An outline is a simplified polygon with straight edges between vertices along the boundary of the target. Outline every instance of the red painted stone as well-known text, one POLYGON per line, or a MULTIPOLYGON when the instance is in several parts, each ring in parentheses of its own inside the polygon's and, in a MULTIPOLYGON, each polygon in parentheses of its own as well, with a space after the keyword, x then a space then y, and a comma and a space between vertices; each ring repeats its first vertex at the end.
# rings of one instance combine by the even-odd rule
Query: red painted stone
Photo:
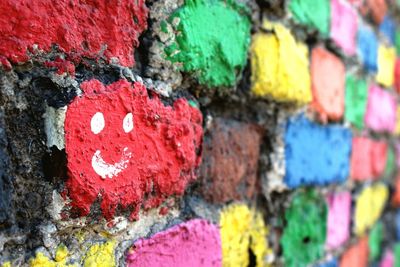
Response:
POLYGON ((52 45, 57 45, 61 51, 67 53, 71 59, 78 59, 82 57, 97 58, 103 55, 109 60, 113 57, 118 58, 120 65, 129 66, 134 65, 133 49, 139 45, 138 38, 140 33, 146 29, 148 12, 143 0, 99 0, 95 1, 91 0, 85 1, 73 0, 67 1, 37 0, 33 1, 27 0, 1 0, 0 5, 0 55, 15 63, 24 62, 29 59, 28 51, 35 53, 33 46, 37 45, 38 49, 47 52, 51 50, 52 45))
POLYGON ((321 47, 317 47, 312 50, 311 61, 311 70, 313 101, 312 106, 319 114, 322 120, 325 121, 328 119, 335 120, 339 120, 342 118, 344 111, 344 99, 345 77, 345 66, 341 60, 333 54, 321 47))
POLYGON ((351 170, 351 178, 356 181, 364 181, 370 179, 375 179, 381 176, 385 169, 387 158, 387 151, 388 147, 386 143, 381 141, 375 141, 365 137, 354 137, 352 143, 351 170))
POLYGON ((394 82, 394 86, 398 94, 399 92, 400 94, 400 58, 397 58, 396 61, 395 65, 394 82))
POLYGON ((69 195, 72 201, 71 205, 81 211, 81 215, 88 215, 91 204, 101 195, 101 209, 106 218, 112 218, 118 205, 124 209, 133 207, 132 218, 136 216, 142 204, 145 208, 156 207, 168 197, 174 195, 182 195, 188 183, 196 178, 194 171, 201 161, 199 153, 202 141, 202 114, 198 109, 191 107, 185 99, 177 99, 172 106, 165 106, 155 93, 150 99, 145 87, 139 83, 132 84, 124 80, 119 81, 107 86, 96 80, 91 80, 80 85, 85 92, 84 96, 76 97, 68 107, 65 123, 65 136, 69 178, 66 184, 69 195))
POLYGON ((52 61, 47 61, 43 64, 47 67, 50 68, 56 68, 57 70, 57 74, 62 75, 60 74, 67 73, 73 76, 75 75, 75 67, 72 62, 65 60, 64 60, 59 57, 52 61))
POLYGON ((392 203, 395 207, 399 207, 400 205, 400 171, 397 175, 394 186, 394 192, 392 198, 392 203))

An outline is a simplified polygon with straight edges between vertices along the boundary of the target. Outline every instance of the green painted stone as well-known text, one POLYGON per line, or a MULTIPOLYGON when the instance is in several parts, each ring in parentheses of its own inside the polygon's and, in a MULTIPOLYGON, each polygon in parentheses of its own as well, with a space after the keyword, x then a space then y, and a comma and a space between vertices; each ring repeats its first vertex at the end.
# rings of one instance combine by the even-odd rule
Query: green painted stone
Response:
POLYGON ((399 56, 400 53, 400 31, 396 31, 395 40, 396 51, 399 56))
POLYGON ((394 246, 394 256, 395 258, 394 263, 394 267, 400 267, 400 243, 396 243, 394 246))
POLYGON ((285 266, 305 266, 321 258, 324 253, 324 247, 326 236, 327 207, 323 198, 315 190, 311 189, 307 191, 296 192, 290 204, 290 206, 285 212, 286 227, 284 229, 281 241, 285 266))
POLYGON ((290 11, 293 13, 295 20, 310 27, 317 29, 323 36, 328 37, 330 29, 330 0, 291 0, 289 6, 290 11))
POLYGON ((345 119, 354 125, 358 129, 362 129, 364 126, 364 117, 366 109, 368 95, 368 91, 367 82, 363 79, 359 79, 349 73, 346 78, 345 101, 345 119))
POLYGON ((250 42, 250 26, 249 11, 246 6, 239 4, 234 0, 186 0, 184 5, 173 13, 168 21, 174 26, 175 33, 175 39, 174 43, 164 49, 168 59, 174 63, 181 63, 181 70, 192 73, 198 79, 199 83, 208 87, 223 86, 231 86, 235 84, 237 75, 242 70, 246 63, 247 59, 247 52, 250 42), (175 24, 177 17, 179 22, 175 24))
POLYGON ((380 221, 374 225, 375 226, 371 229, 368 240, 369 250, 369 260, 371 261, 377 261, 381 253, 381 245, 383 238, 383 225, 380 221))
POLYGON ((396 165, 396 156, 394 151, 392 147, 389 146, 387 153, 387 159, 385 169, 385 176, 388 177, 389 177, 394 174, 395 169, 396 165))

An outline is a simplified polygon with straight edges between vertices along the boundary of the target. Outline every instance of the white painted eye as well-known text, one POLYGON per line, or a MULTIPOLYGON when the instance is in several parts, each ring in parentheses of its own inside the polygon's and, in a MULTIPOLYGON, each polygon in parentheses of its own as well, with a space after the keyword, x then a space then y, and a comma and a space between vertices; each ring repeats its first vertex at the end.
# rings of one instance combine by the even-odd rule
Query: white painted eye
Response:
POLYGON ((128 113, 128 115, 127 113, 123 120, 123 128, 125 132, 126 133, 130 132, 133 128, 134 127, 133 122, 133 117, 132 113, 128 113))
POLYGON ((91 130, 94 134, 98 134, 99 133, 103 130, 105 126, 105 122, 103 114, 100 112, 98 112, 94 114, 91 120, 91 130))

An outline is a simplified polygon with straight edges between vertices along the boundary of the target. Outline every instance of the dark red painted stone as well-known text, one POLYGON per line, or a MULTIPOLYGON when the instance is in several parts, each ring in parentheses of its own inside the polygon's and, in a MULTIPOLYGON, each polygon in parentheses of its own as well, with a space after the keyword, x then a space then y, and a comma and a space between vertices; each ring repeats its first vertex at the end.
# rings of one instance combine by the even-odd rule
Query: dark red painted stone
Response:
POLYGON ((72 201, 71 205, 79 209, 82 215, 87 215, 93 202, 100 194, 102 212, 107 219, 112 217, 119 204, 123 209, 133 208, 131 219, 135 218, 142 204, 146 209, 158 206, 168 197, 174 195, 182 195, 188 183, 196 178, 194 171, 199 165, 201 160, 200 151, 203 133, 202 126, 202 115, 199 110, 189 105, 186 99, 177 99, 172 106, 165 106, 155 94, 150 98, 145 87, 139 83, 132 84, 124 80, 119 81, 107 86, 96 80, 92 80, 82 83, 81 87, 85 92, 84 96, 76 97, 68 107, 65 122, 65 136, 69 178, 66 184, 69 195, 72 201))
POLYGON ((52 45, 57 45, 60 50, 68 54, 71 59, 78 59, 82 57, 97 58, 103 55, 109 60, 113 57, 118 58, 121 65, 130 66, 134 64, 133 49, 139 45, 138 38, 140 34, 147 26, 147 9, 143 0, 88 0, 84 1, 76 0, 65 1, 39 0, 1 0, 0 5, 0 55, 15 63, 24 62, 29 59, 28 51, 34 52, 33 46, 37 45, 39 50, 47 52, 51 50, 52 45))

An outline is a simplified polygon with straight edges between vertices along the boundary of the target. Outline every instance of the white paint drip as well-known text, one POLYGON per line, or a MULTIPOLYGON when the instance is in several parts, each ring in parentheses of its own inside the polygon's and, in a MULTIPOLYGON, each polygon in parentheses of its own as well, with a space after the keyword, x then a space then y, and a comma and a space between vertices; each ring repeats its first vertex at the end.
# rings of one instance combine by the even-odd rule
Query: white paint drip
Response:
POLYGON ((94 134, 98 134, 99 133, 104 129, 105 125, 105 121, 103 113, 99 112, 96 112, 93 116, 91 120, 91 129, 94 134))
POLYGON ((129 152, 128 153, 128 148, 126 146, 123 151, 123 154, 120 161, 118 163, 112 164, 105 162, 101 155, 101 151, 97 150, 94 154, 92 158, 92 166, 95 172, 104 179, 106 179, 106 177, 110 178, 110 179, 117 175, 125 169, 127 168, 128 164, 129 161, 133 153, 129 152))
POLYGON ((123 120, 123 128, 125 132, 126 133, 130 132, 133 128, 134 126, 133 121, 133 117, 132 113, 128 113, 128 115, 127 113, 123 120))

